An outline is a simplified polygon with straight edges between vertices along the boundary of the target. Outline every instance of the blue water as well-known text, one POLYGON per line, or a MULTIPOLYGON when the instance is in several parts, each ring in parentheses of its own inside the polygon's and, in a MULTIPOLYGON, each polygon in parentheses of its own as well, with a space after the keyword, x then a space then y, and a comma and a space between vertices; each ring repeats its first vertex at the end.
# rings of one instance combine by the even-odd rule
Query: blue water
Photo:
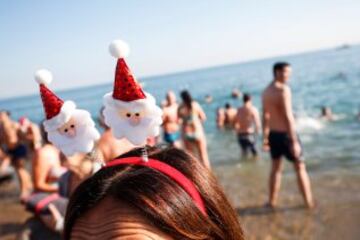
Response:
MULTIPOLYGON (((212 162, 218 164, 230 164, 239 162, 240 154, 234 135, 228 131, 218 131, 215 126, 215 109, 228 101, 235 106, 239 106, 242 101, 230 99, 230 92, 235 87, 252 94, 255 105, 260 108, 260 94, 272 78, 271 68, 273 63, 278 60, 284 60, 290 62, 293 67, 293 75, 290 82, 293 92, 293 103, 296 115, 299 121, 299 131, 304 147, 308 164, 313 171, 335 168, 360 169, 360 122, 354 118, 360 110, 360 46, 354 46, 348 49, 338 50, 334 49, 263 60, 199 70, 164 76, 140 79, 145 85, 145 90, 155 95, 159 102, 163 99, 166 91, 170 89, 178 92, 185 88, 190 90, 194 97, 202 104, 208 117, 205 127, 209 144, 209 153, 212 162), (330 123, 326 123, 317 119, 322 105, 330 106, 338 119, 330 123), (213 103, 207 104, 203 101, 205 94, 211 94, 214 99, 213 103)), ((57 92, 61 98, 74 100, 80 108, 89 109, 95 118, 102 103, 102 96, 112 89, 112 83, 108 84, 57 92)), ((24 115, 37 122, 41 121, 43 117, 43 112, 39 96, 37 94, 33 96, 21 97, 0 101, 0 109, 6 109, 11 111, 14 119, 24 115)))

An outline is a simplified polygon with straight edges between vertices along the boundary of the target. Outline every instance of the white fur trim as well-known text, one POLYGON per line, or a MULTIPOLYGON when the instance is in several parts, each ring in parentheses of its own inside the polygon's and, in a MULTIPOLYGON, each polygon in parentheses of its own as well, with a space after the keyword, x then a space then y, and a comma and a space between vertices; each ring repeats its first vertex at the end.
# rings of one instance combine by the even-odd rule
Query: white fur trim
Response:
POLYGON ((124 58, 128 56, 130 51, 130 49, 128 45, 125 41, 121 40, 117 39, 119 40, 113 40, 109 46, 109 51, 112 56, 118 59, 120 58, 124 58))
POLYGON ((37 83, 42 84, 43 84, 47 85, 51 83, 53 78, 52 74, 49 70, 45 69, 41 69, 37 71, 36 71, 34 76, 37 83))
POLYGON ((56 116, 48 120, 45 120, 43 124, 44 124, 44 127, 47 132, 52 131, 53 131, 59 128, 67 122, 69 121, 76 107, 75 103, 72 101, 65 101, 62 107, 61 108, 60 113, 56 116))

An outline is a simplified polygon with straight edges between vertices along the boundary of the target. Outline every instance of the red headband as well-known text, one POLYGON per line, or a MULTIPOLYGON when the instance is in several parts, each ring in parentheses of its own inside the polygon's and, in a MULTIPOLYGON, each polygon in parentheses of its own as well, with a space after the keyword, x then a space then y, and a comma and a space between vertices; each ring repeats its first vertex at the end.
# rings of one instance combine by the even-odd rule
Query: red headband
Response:
POLYGON ((104 168, 116 166, 121 165, 128 165, 126 164, 144 166, 157 170, 162 173, 166 175, 172 179, 176 182, 188 193, 202 213, 207 217, 206 209, 202 198, 192 181, 191 181, 178 170, 163 162, 153 159, 149 159, 146 163, 142 157, 129 157, 125 158, 121 158, 113 160, 107 163, 104 168))

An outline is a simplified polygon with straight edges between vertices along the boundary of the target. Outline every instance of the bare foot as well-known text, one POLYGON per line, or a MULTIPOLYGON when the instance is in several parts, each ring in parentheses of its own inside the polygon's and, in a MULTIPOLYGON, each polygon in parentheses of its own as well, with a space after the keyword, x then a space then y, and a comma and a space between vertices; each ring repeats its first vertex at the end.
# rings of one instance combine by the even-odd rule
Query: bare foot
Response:
POLYGON ((269 202, 268 202, 264 204, 264 208, 273 209, 275 209, 276 206, 274 206, 276 205, 269 202))
POLYGON ((318 206, 317 205, 315 201, 308 203, 306 203, 306 207, 310 210, 314 209, 318 206))
POLYGON ((26 203, 30 196, 32 192, 33 191, 25 191, 21 193, 20 196, 20 203, 24 204, 25 203, 26 203))

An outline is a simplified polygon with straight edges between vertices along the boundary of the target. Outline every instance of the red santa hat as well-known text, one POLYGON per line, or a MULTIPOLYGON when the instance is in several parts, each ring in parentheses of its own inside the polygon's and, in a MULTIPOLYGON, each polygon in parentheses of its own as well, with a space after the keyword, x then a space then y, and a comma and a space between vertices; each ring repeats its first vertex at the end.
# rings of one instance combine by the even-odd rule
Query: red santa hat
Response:
POLYGON ((52 80, 52 76, 51 72, 45 69, 40 69, 35 74, 35 79, 38 84, 39 82, 40 93, 41 97, 46 118, 44 122, 44 126, 46 131, 52 131, 57 129, 63 125, 70 120, 72 114, 76 107, 75 103, 71 101, 64 101, 55 95, 47 86, 52 80))
POLYGON ((127 102, 138 100, 147 98, 141 87, 136 80, 131 71, 127 65, 124 58, 129 54, 129 47, 124 41, 120 40, 115 40, 109 45, 109 50, 112 56, 118 59, 116 68, 115 73, 115 77, 112 96, 113 99, 122 101, 127 102))

